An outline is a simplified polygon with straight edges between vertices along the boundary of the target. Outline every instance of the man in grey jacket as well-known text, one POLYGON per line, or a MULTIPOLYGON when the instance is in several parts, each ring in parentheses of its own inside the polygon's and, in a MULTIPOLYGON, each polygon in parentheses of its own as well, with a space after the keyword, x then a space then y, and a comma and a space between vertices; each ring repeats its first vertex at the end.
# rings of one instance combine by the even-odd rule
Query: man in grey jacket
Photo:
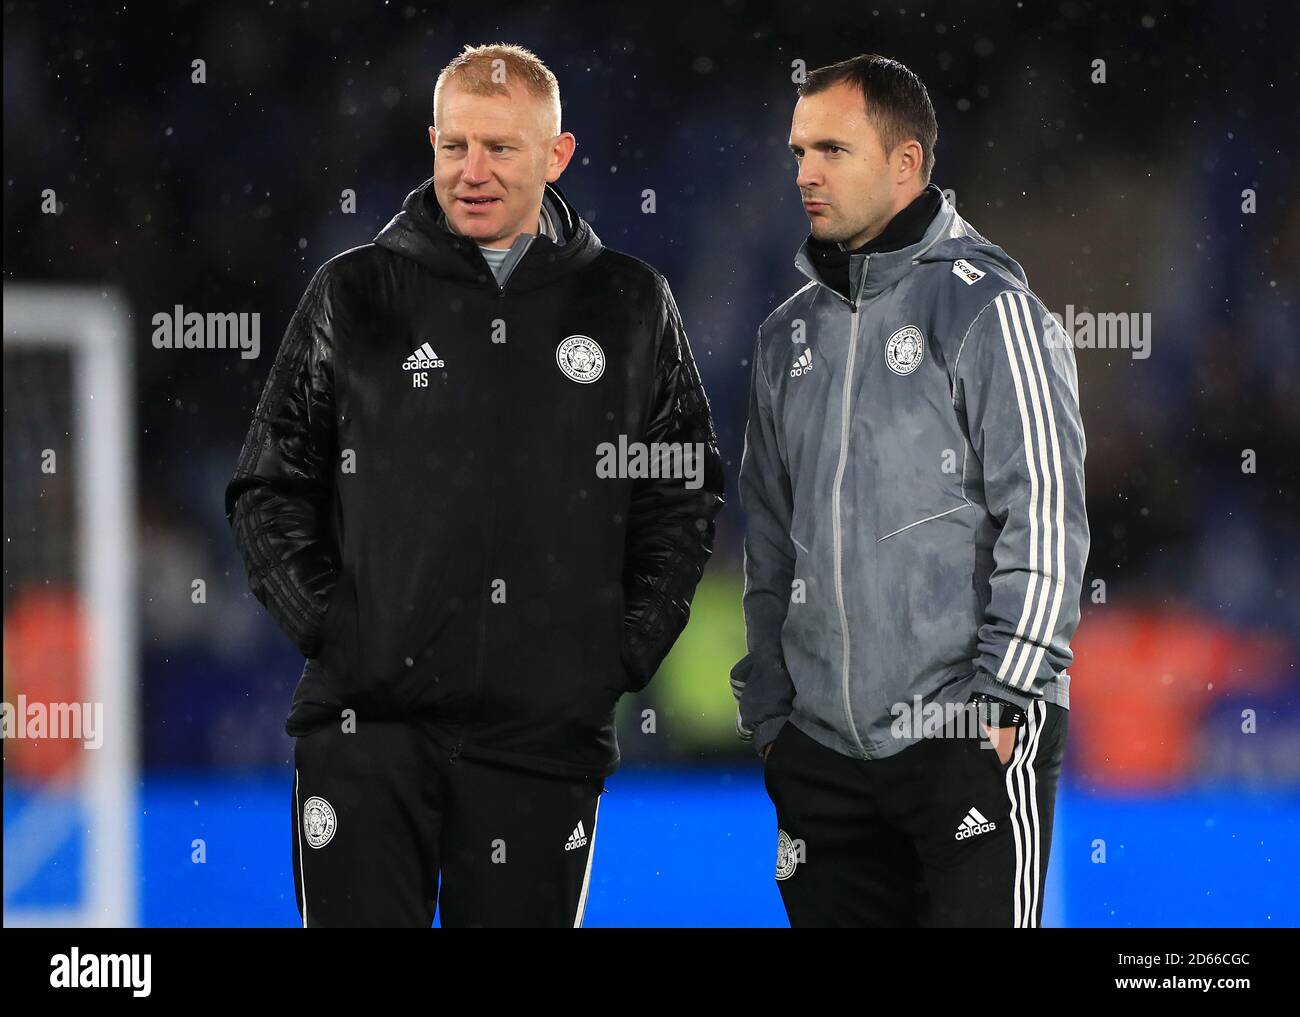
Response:
POLYGON ((869 54, 811 72, 800 88, 789 139, 811 232, 795 263, 810 280, 762 323, 755 350, 740 491, 747 518, 745 611, 748 653, 731 673, 742 737, 754 737, 778 820, 777 880, 792 925, 1037 925, 1041 918, 1055 791, 1067 734, 1069 666, 1089 537, 1084 504, 1084 441, 1072 344, 1028 286, 1022 267, 965 222, 930 180, 938 129, 929 95, 914 74, 896 61, 869 54))

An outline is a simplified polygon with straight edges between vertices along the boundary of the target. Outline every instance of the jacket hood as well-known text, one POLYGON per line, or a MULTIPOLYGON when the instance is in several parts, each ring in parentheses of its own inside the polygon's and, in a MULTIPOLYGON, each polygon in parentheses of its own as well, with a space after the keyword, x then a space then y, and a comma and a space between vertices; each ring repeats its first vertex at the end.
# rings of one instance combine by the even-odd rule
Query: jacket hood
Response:
MULTIPOLYGON (((399 212, 376 236, 375 244, 418 262, 440 276, 494 289, 499 285, 474 240, 456 234, 448 228, 445 213, 438 204, 431 177, 407 195, 399 212)), ((533 289, 586 265, 604 249, 597 235, 557 187, 547 183, 542 201, 556 231, 558 243, 545 237, 524 234, 517 238, 508 255, 501 289, 533 289)))
MULTIPOLYGON (((929 262, 952 262, 963 258, 975 264, 993 264, 1012 274, 1023 284, 1028 282, 1022 267, 1003 250, 983 237, 959 215, 947 198, 943 197, 940 207, 919 242, 893 251, 869 254, 855 254, 850 257, 850 286, 860 300, 869 299, 889 288, 916 265, 929 262)), ((796 268, 808 278, 834 291, 834 286, 821 274, 811 254, 809 237, 804 242, 795 260, 796 268)))

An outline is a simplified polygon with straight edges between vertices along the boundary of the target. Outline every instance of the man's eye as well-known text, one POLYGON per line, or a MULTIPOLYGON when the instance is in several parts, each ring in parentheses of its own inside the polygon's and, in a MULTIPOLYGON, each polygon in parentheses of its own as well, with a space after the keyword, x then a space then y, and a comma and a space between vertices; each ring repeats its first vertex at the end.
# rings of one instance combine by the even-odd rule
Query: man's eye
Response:
POLYGON ((832 145, 828 147, 828 152, 835 154, 844 150, 839 146, 832 145))

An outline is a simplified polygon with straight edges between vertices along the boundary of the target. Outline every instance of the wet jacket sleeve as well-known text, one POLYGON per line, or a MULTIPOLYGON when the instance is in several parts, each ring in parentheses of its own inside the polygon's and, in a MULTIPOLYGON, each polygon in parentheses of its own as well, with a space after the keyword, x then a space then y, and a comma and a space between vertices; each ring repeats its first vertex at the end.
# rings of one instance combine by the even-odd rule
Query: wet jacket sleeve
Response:
POLYGON ((665 280, 658 278, 657 353, 646 431, 641 440, 646 443, 681 443, 692 450, 691 468, 685 477, 634 480, 627 531, 623 583, 625 600, 623 657, 634 691, 646 686, 688 622, 693 595, 712 552, 716 515, 724 502, 723 471, 710 409, 674 299, 665 280))
POLYGON ((322 621, 338 572, 338 554, 330 526, 333 474, 337 448, 328 271, 324 266, 313 278, 290 321, 258 403, 233 476, 225 491, 225 510, 245 565, 251 590, 305 657, 314 657, 320 646, 322 621))
POLYGON ((1000 527, 994 544, 989 603, 979 632, 973 689, 1024 706, 1041 696, 1046 682, 1072 664, 1071 639, 1080 618, 1080 595, 1089 542, 1084 483, 1085 439, 1079 407, 1076 366, 1071 342, 1033 294, 1014 290, 1001 293, 979 313, 963 341, 954 371, 954 404, 965 413, 970 441, 983 466, 984 494, 989 512, 1000 527))
POLYGON ((761 331, 755 349, 750 385, 749 410, 739 481, 741 503, 747 517, 744 547, 745 585, 743 599, 748 654, 732 669, 731 685, 738 702, 737 728, 742 737, 753 737, 757 752, 773 741, 792 709, 794 690, 783 656, 780 636, 790 604, 796 554, 790 534, 793 506, 790 479, 778 446, 770 384, 763 366, 761 331))

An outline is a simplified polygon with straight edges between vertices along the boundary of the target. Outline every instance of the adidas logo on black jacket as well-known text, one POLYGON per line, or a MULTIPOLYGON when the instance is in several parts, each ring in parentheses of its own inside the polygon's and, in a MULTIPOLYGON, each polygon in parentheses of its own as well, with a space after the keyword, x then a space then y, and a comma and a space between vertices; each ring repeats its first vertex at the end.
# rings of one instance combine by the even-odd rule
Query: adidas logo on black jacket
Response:
POLYGON ((548 185, 545 206, 560 240, 523 236, 512 251, 500 286, 473 241, 449 232, 429 181, 414 191, 375 242, 340 254, 317 271, 288 326, 224 501, 255 594, 308 659, 285 728, 295 736, 355 708, 359 720, 427 716, 445 725, 464 755, 572 777, 606 776, 619 765, 613 718, 619 695, 644 687, 686 624, 691 600, 711 550, 715 516, 722 503, 722 471, 707 402, 669 285, 645 263, 606 248, 557 189, 548 185), (596 476, 597 447, 627 441, 703 443, 704 485, 689 490, 682 479, 601 479, 596 476))

